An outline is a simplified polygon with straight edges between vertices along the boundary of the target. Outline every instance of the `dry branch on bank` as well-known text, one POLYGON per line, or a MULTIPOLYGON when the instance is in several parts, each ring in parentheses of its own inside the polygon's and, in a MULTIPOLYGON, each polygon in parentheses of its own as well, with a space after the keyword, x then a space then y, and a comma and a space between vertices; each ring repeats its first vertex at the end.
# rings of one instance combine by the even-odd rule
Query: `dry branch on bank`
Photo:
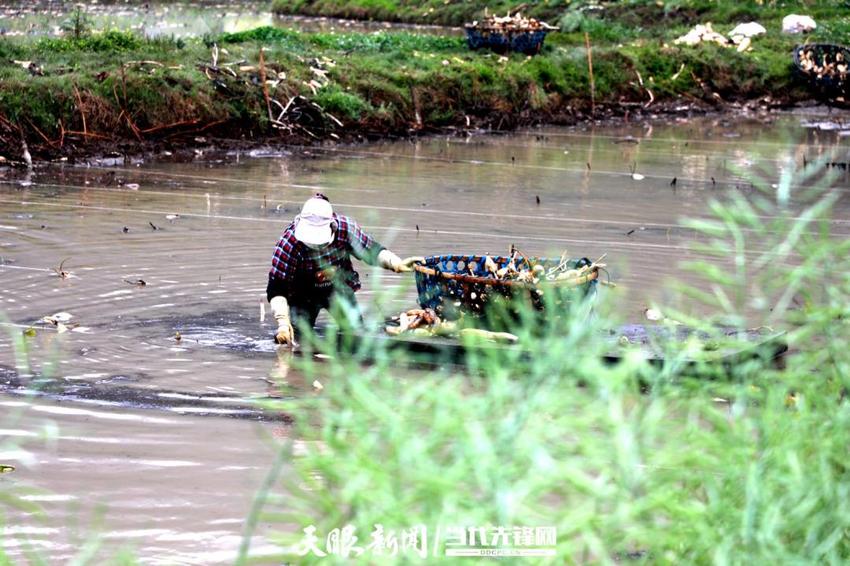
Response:
MULTIPOLYGON (((343 123, 318 104, 297 92, 295 86, 288 84, 286 72, 267 62, 264 49, 260 48, 257 66, 243 64, 244 60, 227 63, 220 63, 221 52, 214 45, 210 64, 204 61, 196 66, 211 82, 214 89, 227 96, 240 97, 261 96, 266 117, 271 128, 289 134, 304 134, 311 138, 318 139, 334 127, 342 127, 343 123)), ((333 63, 317 60, 310 68, 316 78, 305 84, 314 94, 328 83, 325 66, 333 63)), ((330 137, 337 137, 331 132, 330 137)))

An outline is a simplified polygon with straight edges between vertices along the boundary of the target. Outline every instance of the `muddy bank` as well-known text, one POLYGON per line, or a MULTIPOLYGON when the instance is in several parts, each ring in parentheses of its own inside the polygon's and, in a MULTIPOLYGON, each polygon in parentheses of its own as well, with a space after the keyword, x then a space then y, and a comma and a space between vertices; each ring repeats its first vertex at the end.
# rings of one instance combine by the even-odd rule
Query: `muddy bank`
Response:
MULTIPOLYGON (((202 136, 188 133, 143 140, 114 136, 104 139, 70 139, 62 146, 33 144, 28 146, 36 166, 52 162, 111 166, 155 160, 161 162, 224 161, 232 160, 234 156, 275 157, 292 153, 304 158, 313 156, 313 148, 334 147, 349 147, 382 140, 413 139, 438 135, 464 138, 497 133, 509 134, 516 129, 546 125, 557 126, 615 126, 648 121, 692 120, 701 117, 738 117, 770 123, 781 110, 795 107, 802 108, 822 109, 815 100, 796 103, 780 103, 772 98, 731 104, 720 107, 703 104, 661 103, 651 112, 619 106, 599 106, 593 112, 589 109, 555 115, 526 115, 510 119, 476 119, 458 126, 428 127, 390 131, 350 128, 336 136, 316 138, 308 135, 293 135, 245 133, 242 129, 217 128, 202 136)), ((6 155, 13 156, 4 161, 0 158, 0 171, 4 167, 23 169, 27 166, 20 157, 14 158, 22 150, 12 142, 6 155)))
MULTIPOLYGON (((335 136, 323 132, 316 137, 308 134, 248 131, 236 120, 224 122, 204 131, 202 135, 191 130, 137 140, 114 132, 109 135, 67 135, 64 142, 41 143, 30 138, 26 146, 36 166, 41 162, 88 163, 107 166, 153 159, 178 162, 226 159, 230 156, 242 154, 259 157, 281 155, 281 147, 295 147, 294 151, 308 158, 311 154, 310 147, 333 146, 349 146, 382 140, 411 139, 424 136, 447 135, 461 138, 499 132, 508 133, 519 128, 544 125, 573 126, 582 124, 613 125, 660 119, 687 119, 701 116, 722 115, 754 117, 769 121, 772 110, 794 106, 770 99, 725 105, 721 107, 706 104, 660 103, 652 112, 617 105, 570 109, 560 113, 541 114, 524 112, 517 116, 476 117, 455 126, 424 125, 420 128, 410 128, 403 124, 391 131, 356 125, 338 129, 335 136)), ((3 152, 0 156, 0 167, 26 168, 22 154, 24 147, 13 132, 3 140, 3 152)), ((805 102, 797 105, 809 106, 805 102)))
POLYGON ((0 41, 0 80, 0 155, 5 162, 27 163, 26 151, 35 159, 78 159, 86 156, 173 152, 196 147, 255 147, 260 144, 296 144, 344 143, 433 133, 505 130, 542 123, 567 125, 586 120, 639 119, 651 115, 784 107, 808 100, 812 95, 795 79, 789 56, 770 47, 745 54, 722 48, 681 48, 647 42, 592 47, 592 75, 584 47, 552 44, 536 57, 469 50, 463 38, 398 32, 356 33, 308 33, 264 27, 205 39, 151 39, 120 31, 65 38, 7 38, 0 41))

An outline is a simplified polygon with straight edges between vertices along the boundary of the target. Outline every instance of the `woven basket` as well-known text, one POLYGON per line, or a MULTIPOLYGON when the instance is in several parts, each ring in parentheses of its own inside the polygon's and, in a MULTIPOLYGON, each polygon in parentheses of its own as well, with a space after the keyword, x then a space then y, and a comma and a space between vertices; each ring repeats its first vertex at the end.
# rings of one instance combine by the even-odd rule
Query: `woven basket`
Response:
MULTIPOLYGON (((441 255, 426 258, 425 263, 414 265, 419 301, 422 308, 431 308, 444 317, 452 318, 459 312, 483 313, 491 302, 500 298, 517 299, 529 299, 534 308, 543 309, 542 297, 544 287, 554 287, 571 291, 558 296, 582 298, 595 289, 599 271, 595 268, 579 278, 553 281, 545 280, 536 285, 512 280, 500 280, 485 271, 485 255, 441 255)), ((541 265, 547 269, 558 267, 560 259, 530 257, 517 259, 517 268, 526 269, 533 265, 541 265)), ((586 258, 568 260, 567 269, 574 269, 592 263, 586 258)), ((502 256, 490 256, 500 268, 507 266, 511 258, 502 256)))
MULTIPOLYGON (((822 96, 829 99, 842 99, 849 98, 850 80, 850 60, 850 47, 834 44, 804 44, 796 46, 793 52, 793 61, 797 75, 807 82, 822 96), (803 62, 807 54, 813 65, 822 69, 828 64, 832 64, 832 70, 817 72, 811 69, 806 69, 803 62), (847 66, 847 70, 842 73, 836 68, 840 56, 843 60, 843 64, 847 66)), ((843 99, 838 102, 845 102, 843 99)))
POLYGON ((543 29, 531 31, 491 29, 483 26, 468 26, 466 27, 467 43, 470 49, 489 48, 498 53, 505 53, 511 51, 531 55, 538 54, 542 48, 546 35, 553 30, 543 29))

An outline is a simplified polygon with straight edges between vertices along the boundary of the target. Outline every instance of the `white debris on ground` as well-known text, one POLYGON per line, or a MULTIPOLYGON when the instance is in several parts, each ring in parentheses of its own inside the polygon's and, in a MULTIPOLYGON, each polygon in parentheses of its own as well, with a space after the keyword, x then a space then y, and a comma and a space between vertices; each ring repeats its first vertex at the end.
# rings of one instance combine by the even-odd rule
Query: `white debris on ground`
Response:
POLYGON ((476 20, 470 24, 466 24, 466 27, 474 28, 478 27, 502 33, 516 31, 535 31, 543 29, 548 30, 556 30, 557 28, 537 19, 523 17, 519 11, 512 16, 508 13, 506 17, 501 17, 494 15, 488 16, 480 23, 476 20))
POLYGON ((737 46, 737 51, 742 52, 749 50, 751 43, 753 37, 766 33, 766 29, 762 25, 755 22, 748 22, 736 26, 730 33, 731 42, 737 46))
POLYGON ((686 34, 674 40, 674 44, 681 44, 690 46, 694 46, 704 42, 712 42, 725 47, 735 47, 740 53, 749 50, 751 45, 751 41, 753 37, 766 33, 766 29, 762 25, 755 22, 748 22, 737 25, 730 33, 728 38, 712 29, 712 24, 709 22, 705 24, 698 24, 686 34))
POLYGON ((760 24, 756 22, 748 22, 737 25, 729 34, 731 39, 737 36, 749 38, 764 34, 768 31, 760 24))
POLYGON ((817 24, 812 17, 804 15, 791 14, 784 17, 782 21, 782 29, 783 33, 794 34, 810 32, 817 28, 817 24))
POLYGON ((721 45, 729 45, 729 40, 724 36, 716 32, 712 29, 712 25, 710 22, 705 24, 698 24, 686 34, 674 40, 674 44, 682 44, 692 46, 705 42, 714 42, 721 45))

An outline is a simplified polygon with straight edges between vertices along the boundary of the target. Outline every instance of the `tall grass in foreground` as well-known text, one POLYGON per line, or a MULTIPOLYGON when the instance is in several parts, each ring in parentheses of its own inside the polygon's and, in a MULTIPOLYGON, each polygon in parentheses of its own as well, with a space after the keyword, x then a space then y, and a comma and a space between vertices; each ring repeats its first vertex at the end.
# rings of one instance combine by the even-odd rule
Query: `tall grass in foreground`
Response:
MULTIPOLYGON (((7 327, 16 378, 21 380, 20 405, 0 413, 0 428, 5 429, 0 437, 0 566, 9 566, 21 564, 44 565, 51 563, 45 550, 43 536, 38 534, 38 528, 51 526, 51 514, 38 501, 37 497, 45 494, 44 490, 34 485, 33 477, 39 466, 38 458, 28 450, 35 444, 54 445, 59 439, 59 429, 54 421, 43 419, 34 430, 21 428, 22 435, 17 434, 25 415, 29 411, 41 387, 56 377, 60 353, 57 349, 50 349, 47 361, 38 368, 31 367, 29 354, 34 336, 11 323, 4 314, 0 312, 0 326, 7 327)), ((103 524, 98 516, 93 522, 85 525, 74 553, 65 563, 80 566, 91 564, 129 565, 137 563, 131 553, 123 549, 104 549, 102 536, 103 524)))
MULTIPOLYGON (((733 364, 692 363, 700 347, 693 341, 667 351, 664 364, 651 365, 630 347, 619 364, 605 365, 600 359, 609 346, 599 335, 613 322, 605 314, 593 320, 580 317, 550 322, 543 333, 526 324, 519 329, 521 349, 472 349, 464 366, 427 370, 406 368, 403 357, 373 344, 365 347, 374 363, 364 364, 362 357, 339 357, 321 366, 325 388, 320 394, 285 404, 298 417, 294 436, 306 450, 293 457, 290 445, 281 448, 281 459, 292 459, 293 468, 259 496, 253 520, 280 523, 281 559, 303 563, 345 563, 353 558, 298 556, 306 527, 314 526, 318 549, 327 551, 326 536, 351 524, 361 549, 369 545, 379 526, 396 536, 397 554, 366 552, 354 561, 373 564, 450 563, 444 543, 433 549, 434 535, 451 527, 557 527, 556 557, 533 559, 545 563, 747 564, 844 563, 850 556, 850 458, 850 406, 844 396, 850 352, 847 348, 850 289, 847 242, 832 236, 829 214, 838 194, 831 191, 822 166, 783 176, 777 186, 755 183, 757 194, 712 203, 712 219, 687 222, 699 235, 698 251, 730 263, 726 269, 709 260, 694 267, 708 279, 702 291, 688 288, 686 296, 710 307, 710 320, 744 327, 746 311, 754 322, 786 330, 791 352, 784 368, 759 355, 733 364), (428 559, 401 550, 402 530, 418 525, 428 528, 428 559)), ((319 370, 308 355, 299 364, 308 377, 319 370)))
MULTIPOLYGON (((6 544, 11 541, 22 546, 26 554, 36 562, 38 558, 37 553, 24 536, 16 537, 7 537, 5 531, 8 526, 21 526, 9 521, 10 516, 26 516, 37 522, 44 522, 46 515, 40 505, 27 499, 26 495, 34 491, 24 482, 18 482, 18 476, 24 471, 18 468, 30 467, 35 464, 34 458, 25 450, 21 438, 6 432, 0 440, 0 493, 0 566, 10 565, 15 563, 5 551, 6 544)), ((33 377, 29 363, 28 348, 25 336, 16 328, 10 325, 8 319, 0 313, 0 325, 9 326, 10 346, 18 375, 27 378, 33 377)), ((3 413, 0 424, 3 428, 12 429, 19 421, 27 407, 19 407, 3 413)), ((55 433, 53 427, 46 425, 41 435, 43 439, 51 439, 55 433)), ((48 364, 46 372, 49 376, 51 366, 48 364)))

